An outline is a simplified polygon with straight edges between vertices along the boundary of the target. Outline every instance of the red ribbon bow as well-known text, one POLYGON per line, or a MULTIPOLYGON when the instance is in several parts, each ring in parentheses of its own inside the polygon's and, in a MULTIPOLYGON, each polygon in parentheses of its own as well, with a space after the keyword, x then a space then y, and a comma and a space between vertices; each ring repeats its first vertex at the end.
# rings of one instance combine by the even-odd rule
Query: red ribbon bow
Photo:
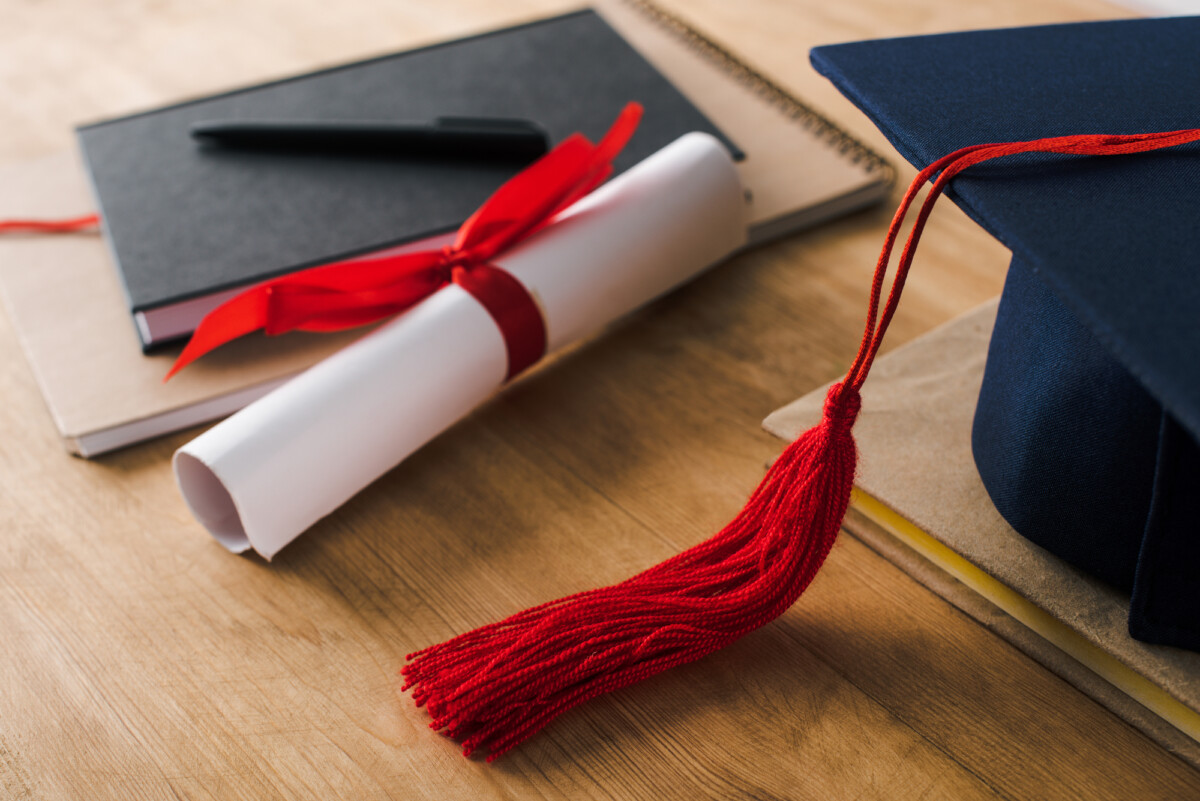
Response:
POLYGON ((239 336, 261 329, 270 336, 293 330, 328 332, 369 324, 405 310, 452 282, 475 297, 491 313, 504 337, 509 358, 508 379, 542 358, 546 345, 545 324, 536 302, 521 283, 489 262, 549 223, 555 216, 601 184, 612 171, 611 162, 632 136, 643 112, 639 103, 628 103, 598 145, 576 132, 503 185, 459 228, 455 244, 439 249, 331 263, 261 283, 235 296, 204 317, 164 381, 203 354, 239 336))

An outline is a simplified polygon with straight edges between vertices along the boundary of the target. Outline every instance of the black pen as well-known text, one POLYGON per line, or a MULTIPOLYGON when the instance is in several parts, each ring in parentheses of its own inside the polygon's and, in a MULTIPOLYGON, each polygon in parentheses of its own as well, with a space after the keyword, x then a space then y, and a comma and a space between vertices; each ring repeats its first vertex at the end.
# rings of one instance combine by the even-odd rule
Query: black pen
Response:
POLYGON ((531 161, 548 151, 547 133, 533 122, 518 119, 443 117, 428 123, 403 123, 341 120, 321 121, 251 120, 207 121, 192 124, 190 135, 200 143, 225 148, 349 155, 361 155, 415 158, 427 157, 461 160, 531 161))

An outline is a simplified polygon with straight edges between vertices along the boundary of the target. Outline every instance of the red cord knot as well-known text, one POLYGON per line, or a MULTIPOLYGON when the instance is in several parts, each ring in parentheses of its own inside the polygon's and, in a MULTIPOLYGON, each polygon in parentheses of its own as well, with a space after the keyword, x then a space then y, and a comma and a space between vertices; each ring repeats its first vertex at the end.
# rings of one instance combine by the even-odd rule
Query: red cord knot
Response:
POLYGON ((824 406, 824 419, 828 420, 832 425, 842 427, 848 430, 853 426, 861 408, 861 398, 857 389, 839 382, 831 386, 827 394, 824 406))

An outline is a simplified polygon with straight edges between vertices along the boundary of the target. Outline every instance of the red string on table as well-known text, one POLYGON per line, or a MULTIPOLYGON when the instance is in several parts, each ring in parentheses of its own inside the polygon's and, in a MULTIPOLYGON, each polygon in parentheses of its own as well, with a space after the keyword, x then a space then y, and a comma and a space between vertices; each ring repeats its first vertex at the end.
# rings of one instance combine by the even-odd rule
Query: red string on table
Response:
POLYGON ((31 219, 20 219, 0 220, 0 233, 72 233, 96 229, 100 223, 100 217, 96 214, 89 214, 80 217, 57 220, 31 219))

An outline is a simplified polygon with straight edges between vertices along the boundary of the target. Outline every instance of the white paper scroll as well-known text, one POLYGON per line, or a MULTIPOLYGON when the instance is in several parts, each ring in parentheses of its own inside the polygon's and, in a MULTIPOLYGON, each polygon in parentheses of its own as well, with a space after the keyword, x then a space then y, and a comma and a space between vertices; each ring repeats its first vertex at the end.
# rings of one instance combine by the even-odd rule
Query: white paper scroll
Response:
MULTIPOLYGON (((177 482, 192 513, 225 546, 236 553, 252 548, 268 559, 305 530, 491 396, 502 384, 508 367, 505 346, 497 326, 478 301, 453 284, 189 442, 174 455, 177 482)), ((548 350, 554 350, 592 332, 685 281, 729 255, 746 241, 745 202, 738 175, 724 146, 704 133, 686 135, 575 204, 552 224, 494 262, 520 280, 539 303, 547 322, 548 350)))

